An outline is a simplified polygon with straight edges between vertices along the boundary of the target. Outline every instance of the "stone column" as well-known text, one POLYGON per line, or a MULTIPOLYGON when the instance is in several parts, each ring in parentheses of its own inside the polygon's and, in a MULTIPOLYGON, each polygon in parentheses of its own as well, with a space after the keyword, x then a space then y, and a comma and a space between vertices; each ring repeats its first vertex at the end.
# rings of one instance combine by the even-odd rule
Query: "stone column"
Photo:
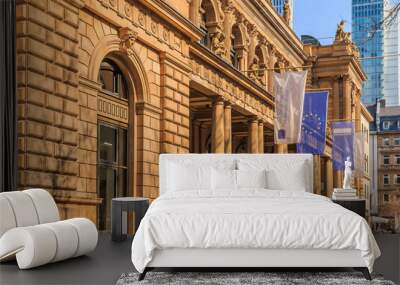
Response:
POLYGON ((207 153, 208 151, 206 143, 207 143, 207 138, 209 134, 209 126, 204 123, 202 123, 200 127, 200 153, 207 153))
POLYGON ((328 159, 327 157, 325 165, 326 179, 326 189, 327 197, 331 197, 333 192, 333 166, 332 161, 329 157, 328 159))
POLYGON ((262 121, 260 120, 258 124, 258 152, 260 153, 264 153, 264 125, 262 121))
POLYGON ((211 147, 212 153, 224 153, 224 141, 225 143, 224 136, 224 103, 221 97, 217 98, 213 101, 213 111, 212 126, 212 130, 211 147))
POLYGON ((335 170, 333 172, 333 182, 334 188, 342 188, 341 173, 341 171, 335 170))
POLYGON ((258 151, 258 121, 256 117, 249 119, 248 124, 248 152, 251 153, 257 153, 258 151))
POLYGON ((285 153, 285 146, 287 145, 279 144, 275 144, 274 150, 275 148, 275 153, 281 154, 285 153))
POLYGON ((200 153, 200 123, 196 120, 194 120, 192 125, 193 127, 193 132, 192 136, 193 142, 192 147, 193 145, 193 152, 196 153, 200 153))
POLYGON ((224 115, 224 145, 225 153, 232 153, 232 122, 231 117, 232 108, 230 103, 229 102, 225 102, 224 115))
POLYGON ((313 177, 314 183, 314 193, 317 194, 321 194, 321 159, 319 155, 313 155, 314 173, 313 177))

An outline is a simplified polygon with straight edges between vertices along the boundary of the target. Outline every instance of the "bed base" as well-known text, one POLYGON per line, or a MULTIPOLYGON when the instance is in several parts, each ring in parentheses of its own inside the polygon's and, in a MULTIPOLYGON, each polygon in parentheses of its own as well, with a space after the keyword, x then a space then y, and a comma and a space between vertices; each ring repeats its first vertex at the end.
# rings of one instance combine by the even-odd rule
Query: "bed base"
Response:
POLYGON ((143 280, 147 272, 154 269, 179 269, 178 271, 198 269, 210 272, 220 269, 237 271, 250 271, 276 270, 280 268, 286 271, 297 270, 301 269, 305 271, 318 271, 335 270, 339 268, 346 269, 352 268, 363 273, 364 277, 369 280, 371 279, 369 272, 359 250, 354 250, 344 249, 340 250, 326 249, 257 249, 235 248, 207 248, 203 249, 195 248, 169 248, 167 249, 156 249, 153 254, 153 257, 143 272, 139 275, 139 280, 143 280))
MULTIPOLYGON (((185 267, 184 270, 178 270, 181 268, 160 268, 146 267, 143 272, 139 274, 138 281, 143 281, 147 273, 153 270, 160 269, 166 269, 168 272, 172 269, 179 271, 193 271, 210 272, 221 271, 234 272, 268 272, 272 270, 277 271, 284 271, 289 272, 294 270, 294 269, 298 270, 307 271, 307 270, 312 271, 320 271, 322 272, 328 268, 270 268, 215 268, 191 268, 185 267)), ((371 276, 367 267, 351 267, 348 269, 352 269, 356 271, 360 271, 363 275, 366 280, 372 280, 371 276)))

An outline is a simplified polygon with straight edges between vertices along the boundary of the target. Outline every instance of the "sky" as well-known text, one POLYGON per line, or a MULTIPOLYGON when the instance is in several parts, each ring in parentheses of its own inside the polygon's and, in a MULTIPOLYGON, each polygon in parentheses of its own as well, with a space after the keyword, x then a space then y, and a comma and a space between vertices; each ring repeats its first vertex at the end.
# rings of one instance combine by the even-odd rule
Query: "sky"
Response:
POLYGON ((332 42, 336 31, 337 25, 342 19, 346 21, 346 31, 351 31, 351 4, 352 0, 294 0, 293 27, 296 33, 299 37, 303 34, 311 35, 320 40, 321 44, 328 44, 332 42), (321 39, 327 37, 333 37, 328 39, 321 39))

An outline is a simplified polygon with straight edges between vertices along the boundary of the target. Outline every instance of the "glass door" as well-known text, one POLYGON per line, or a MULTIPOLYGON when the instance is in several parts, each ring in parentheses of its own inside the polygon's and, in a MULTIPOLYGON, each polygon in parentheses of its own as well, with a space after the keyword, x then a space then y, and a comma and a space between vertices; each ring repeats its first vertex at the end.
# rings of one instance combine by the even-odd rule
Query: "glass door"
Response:
POLYGON ((98 132, 98 159, 99 163, 98 170, 98 187, 99 197, 103 199, 102 203, 100 204, 98 218, 99 216, 99 230, 111 230, 111 199, 115 197, 122 197, 127 196, 128 188, 127 174, 128 166, 127 129, 107 123, 100 122, 98 132))

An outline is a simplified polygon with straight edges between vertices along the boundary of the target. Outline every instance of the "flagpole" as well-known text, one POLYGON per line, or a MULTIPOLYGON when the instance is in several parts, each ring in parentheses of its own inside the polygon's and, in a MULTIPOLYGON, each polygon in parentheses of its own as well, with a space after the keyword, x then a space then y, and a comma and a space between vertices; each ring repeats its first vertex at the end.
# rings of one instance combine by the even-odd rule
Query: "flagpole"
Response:
POLYGON ((332 120, 327 120, 330 122, 344 122, 342 121, 357 122, 362 120, 359 119, 353 119, 355 120, 351 119, 352 120, 346 119, 334 119, 332 120))
POLYGON ((301 68, 305 69, 307 68, 311 68, 312 66, 313 65, 308 65, 306 66, 302 66, 288 67, 284 67, 268 68, 255 69, 247 70, 243 70, 240 72, 251 72, 262 71, 279 70, 294 69, 301 68))

